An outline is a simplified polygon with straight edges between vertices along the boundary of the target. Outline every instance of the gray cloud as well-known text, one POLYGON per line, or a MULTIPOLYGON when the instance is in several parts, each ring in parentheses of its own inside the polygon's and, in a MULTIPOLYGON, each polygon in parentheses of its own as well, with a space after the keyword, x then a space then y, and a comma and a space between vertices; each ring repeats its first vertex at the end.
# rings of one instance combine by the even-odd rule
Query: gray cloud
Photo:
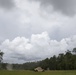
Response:
POLYGON ((48 15, 50 14, 44 12, 37 8, 40 7, 36 4, 37 2, 34 4, 27 2, 22 2, 24 3, 28 3, 23 5, 22 3, 21 5, 16 3, 18 7, 18 9, 15 9, 8 13, 9 12, 0 12, 0 43, 6 39, 10 39, 11 40, 18 36, 23 36, 28 38, 29 37, 33 34, 36 34, 46 31, 50 34, 51 39, 62 40, 60 39, 64 38, 75 35, 76 33, 76 28, 75 30, 76 26, 76 20, 75 22, 76 18, 76 15, 74 18, 70 19, 66 19, 66 17, 61 15, 52 14, 48 15), (46 16, 42 18, 39 13, 40 11, 42 15, 43 13, 43 16, 46 16), (31 17, 28 13, 29 12, 30 13, 33 15, 31 17), (27 12, 27 14, 25 8, 27 9, 28 12, 27 12), (43 19, 45 18, 47 17, 47 19, 43 19), (20 7, 23 6, 24 8, 20 7), (29 22, 26 21, 30 20, 29 21, 29 22), (29 6, 30 5, 32 6, 29 6), (29 16, 26 16, 27 15, 29 16))
MULTIPOLYGON (((17 8, 15 8, 9 12, 4 11, 0 11, 0 49, 5 53, 4 56, 4 61, 7 62, 5 61, 12 63, 18 62, 22 63, 21 62, 37 60, 43 59, 47 57, 51 57, 49 56, 57 53, 58 55, 60 51, 61 52, 65 52, 63 51, 69 49, 76 47, 76 36, 75 37, 71 39, 70 37, 74 35, 76 35, 76 20, 75 11, 73 15, 73 13, 74 9, 71 9, 74 7, 75 6, 71 7, 69 3, 69 8, 66 2, 66 5, 65 6, 66 8, 59 6, 61 7, 59 7, 57 2, 57 6, 52 0, 51 1, 47 0, 47 2, 44 0, 45 1, 43 4, 43 0, 41 0, 41 4, 42 5, 40 6, 39 2, 28 2, 28 0, 17 0, 15 1, 16 7, 17 8), (65 10, 69 9, 70 12, 70 9, 73 10, 72 13, 72 14, 65 13, 63 12, 65 14, 69 16, 73 16, 74 15, 74 17, 69 17, 62 15, 64 14, 57 13, 53 13, 57 10, 58 12, 58 10, 62 12, 63 10, 62 8, 64 8, 64 12, 65 10), (47 13, 44 9, 42 10, 39 8, 42 6, 42 8, 44 7, 45 9, 53 11, 51 10, 52 9, 48 6, 53 5, 55 11, 50 14, 47 13), (44 35, 43 34, 44 30, 45 31, 48 33, 44 33, 44 35), (68 37, 69 38, 67 40, 66 37, 68 37), (27 39, 29 40, 27 43, 27 39), (45 34, 46 34, 48 35, 45 36, 45 34), (46 9, 48 8, 50 8, 50 9, 46 9), (38 34, 41 33, 43 33, 42 34, 38 34), (21 37, 23 36, 24 38, 21 37), (50 41, 50 46, 49 44, 50 41), (20 38, 17 38, 18 37, 20 38), (6 40, 7 39, 9 40, 6 40), (52 50, 49 50, 50 49, 52 50)), ((2 7, 0 4, 0 7, 7 9, 7 7, 2 7)), ((63 2, 62 0, 63 4, 65 4, 64 2, 63 2)), ((70 3, 74 4, 71 2, 70 2, 70 3)), ((11 9, 13 7, 12 5, 11 9)), ((56 0, 58 1, 60 0, 56 0)), ((65 5, 61 5, 63 6, 65 5)))
POLYGON ((5 9, 9 9, 13 8, 15 4, 14 3, 13 1, 15 0, 0 0, 0 7, 5 9))
MULTIPOLYGON (((55 11, 59 11, 64 14, 70 16, 71 16, 75 15, 76 11, 75 9, 76 5, 76 0, 34 0, 36 1, 40 1, 41 2, 41 6, 44 6, 46 8, 48 6, 52 5, 55 11)), ((49 8, 49 10, 50 10, 50 9, 49 8)))

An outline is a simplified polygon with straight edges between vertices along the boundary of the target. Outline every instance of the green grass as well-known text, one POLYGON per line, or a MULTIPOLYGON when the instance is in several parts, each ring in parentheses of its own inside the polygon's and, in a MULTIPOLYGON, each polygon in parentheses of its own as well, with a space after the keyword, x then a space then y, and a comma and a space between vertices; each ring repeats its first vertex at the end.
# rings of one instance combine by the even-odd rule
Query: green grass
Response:
POLYGON ((0 75, 76 75, 76 71, 51 71, 39 72, 27 71, 0 71, 0 75))

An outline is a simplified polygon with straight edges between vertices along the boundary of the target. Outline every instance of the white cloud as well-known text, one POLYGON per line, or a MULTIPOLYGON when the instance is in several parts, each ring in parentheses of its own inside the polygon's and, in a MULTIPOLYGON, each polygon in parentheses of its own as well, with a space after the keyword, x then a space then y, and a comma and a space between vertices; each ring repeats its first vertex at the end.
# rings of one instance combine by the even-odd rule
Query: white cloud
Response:
POLYGON ((63 53, 67 50, 70 49, 68 50, 72 50, 75 46, 76 48, 76 36, 75 36, 68 38, 63 39, 60 41, 50 39, 50 38, 47 32, 44 32, 40 34, 33 34, 30 39, 28 39, 24 37, 17 37, 13 40, 11 41, 8 39, 3 42, 0 46, 2 50, 4 53, 4 62, 17 63, 22 63, 28 61, 35 61, 47 58, 48 57, 50 57, 54 55, 58 55, 59 53, 63 53))
POLYGON ((53 8, 50 6, 46 7, 48 8, 41 7, 39 2, 32 1, 26 0, 15 0, 15 5, 13 9, 9 11, 8 10, 2 11, 4 10, 0 10, 0 34, 1 48, 4 53, 5 53, 4 57, 4 61, 7 62, 20 62, 31 61, 43 59, 47 57, 49 57, 55 54, 59 54, 61 52, 65 52, 65 50, 70 49, 72 49, 76 44, 76 40, 75 42, 76 37, 73 35, 76 35, 76 17, 75 13, 74 16, 70 17, 61 13, 57 11, 53 11, 53 8), (46 9, 47 11, 43 10, 46 9), (2 42, 3 40, 3 43, 1 43, 2 42), (50 12, 49 10, 50 8, 50 12), (45 31, 47 32, 44 32, 45 31), (72 36, 74 37, 71 37, 72 36))

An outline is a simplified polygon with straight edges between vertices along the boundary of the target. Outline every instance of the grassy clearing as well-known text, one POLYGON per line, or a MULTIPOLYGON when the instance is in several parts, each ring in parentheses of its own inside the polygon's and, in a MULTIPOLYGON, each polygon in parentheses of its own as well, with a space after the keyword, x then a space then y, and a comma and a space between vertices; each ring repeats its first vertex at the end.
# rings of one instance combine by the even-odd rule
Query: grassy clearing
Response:
POLYGON ((76 75, 76 71, 51 71, 39 72, 27 71, 0 71, 0 75, 76 75))

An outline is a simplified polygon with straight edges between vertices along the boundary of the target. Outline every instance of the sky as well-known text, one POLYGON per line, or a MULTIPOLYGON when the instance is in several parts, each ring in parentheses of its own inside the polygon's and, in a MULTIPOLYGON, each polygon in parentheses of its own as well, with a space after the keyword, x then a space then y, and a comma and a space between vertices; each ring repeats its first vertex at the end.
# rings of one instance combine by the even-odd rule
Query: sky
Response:
POLYGON ((69 50, 73 51, 71 50, 76 47, 76 8, 76 0, 0 0, 0 50, 4 52, 3 61, 3 62, 12 63, 23 63, 31 61, 37 61, 42 60, 48 57, 48 58, 54 55, 58 55, 60 53, 65 53, 65 51, 69 50))

